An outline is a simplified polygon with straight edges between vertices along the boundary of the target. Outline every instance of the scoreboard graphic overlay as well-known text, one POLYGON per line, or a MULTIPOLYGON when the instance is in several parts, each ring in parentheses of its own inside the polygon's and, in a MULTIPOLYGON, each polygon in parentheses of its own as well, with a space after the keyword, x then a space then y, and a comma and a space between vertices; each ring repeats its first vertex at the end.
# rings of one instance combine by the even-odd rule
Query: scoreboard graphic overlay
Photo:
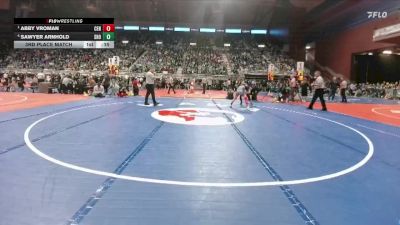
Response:
POLYGON ((14 18, 14 49, 21 49, 32 48, 30 49, 62 48, 71 49, 76 48, 99 49, 109 49, 114 48, 115 33, 114 18, 14 18))

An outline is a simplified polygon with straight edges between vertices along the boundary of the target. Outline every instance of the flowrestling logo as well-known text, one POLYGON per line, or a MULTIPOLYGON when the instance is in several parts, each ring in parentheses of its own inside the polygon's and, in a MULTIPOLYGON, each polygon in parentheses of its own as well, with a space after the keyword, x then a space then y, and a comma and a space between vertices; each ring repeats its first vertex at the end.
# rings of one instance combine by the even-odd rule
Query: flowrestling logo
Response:
POLYGON ((228 125, 234 123, 238 123, 243 121, 244 117, 240 114, 234 112, 223 110, 204 108, 171 108, 167 109, 163 109, 155 111, 151 114, 152 117, 158 120, 171 123, 186 125, 211 126, 228 125))
POLYGON ((381 18, 379 19, 387 18, 388 14, 386 11, 381 11, 383 12, 377 11, 367 11, 368 18, 372 18, 370 19, 377 18, 381 18))

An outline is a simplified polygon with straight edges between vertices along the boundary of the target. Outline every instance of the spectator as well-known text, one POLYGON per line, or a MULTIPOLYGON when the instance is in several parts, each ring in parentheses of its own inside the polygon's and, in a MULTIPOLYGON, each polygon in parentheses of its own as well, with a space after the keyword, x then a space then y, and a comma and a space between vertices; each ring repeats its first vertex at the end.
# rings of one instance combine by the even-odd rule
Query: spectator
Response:
POLYGON ((347 103, 346 92, 347 86, 347 82, 344 78, 340 83, 340 94, 342 99, 341 102, 346 103, 347 103))
POLYGON ((101 98, 105 97, 104 93, 105 89, 104 88, 99 81, 96 86, 95 85, 93 91, 92 95, 95 97, 97 97, 101 98))

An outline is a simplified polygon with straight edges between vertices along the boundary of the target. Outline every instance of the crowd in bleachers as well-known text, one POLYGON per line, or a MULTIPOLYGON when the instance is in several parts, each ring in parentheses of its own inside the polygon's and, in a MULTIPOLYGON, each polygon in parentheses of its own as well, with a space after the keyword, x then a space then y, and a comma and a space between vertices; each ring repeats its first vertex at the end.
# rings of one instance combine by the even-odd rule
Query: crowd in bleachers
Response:
MULTIPOLYGON (((273 64, 276 68, 275 72, 289 76, 293 74, 296 62, 285 54, 277 45, 264 41, 262 47, 258 46, 260 41, 250 38, 232 37, 221 40, 214 40, 208 37, 190 37, 171 35, 158 35, 144 36, 129 39, 128 45, 117 41, 114 49, 19 49, 13 50, 10 46, 0 43, 0 69, 0 76, 1 82, 0 87, 2 91, 18 91, 31 86, 36 87, 41 80, 47 81, 61 93, 82 93, 92 89, 95 84, 104 80, 104 75, 108 69, 108 59, 116 55, 121 59, 119 67, 119 71, 125 71, 131 76, 115 78, 118 87, 128 86, 132 80, 132 74, 138 78, 152 67, 156 67, 156 72, 162 75, 157 83, 158 87, 166 86, 166 80, 172 75, 178 87, 187 88, 192 79, 191 76, 200 74, 206 76, 219 75, 225 78, 210 81, 209 87, 221 89, 228 87, 221 80, 227 80, 230 75, 243 75, 249 72, 256 71, 266 72, 269 64, 273 64), (52 72, 44 74, 44 78, 38 77, 38 73, 18 72, 25 69, 48 70, 52 72), (231 43, 230 47, 222 47, 225 42, 231 43), (7 71, 8 76, 1 75, 7 71), (84 74, 79 71, 90 71, 84 74), (64 73, 54 71, 70 71, 64 73), (197 45, 188 45, 193 42, 197 45), (98 71, 95 76, 93 71, 98 71)), ((385 82, 376 84, 364 83, 358 84, 350 83, 347 89, 348 95, 360 97, 372 97, 392 99, 399 98, 399 83, 389 83, 385 82)), ((286 93, 290 88, 288 79, 280 79, 274 82, 258 81, 256 83, 260 90, 286 93)), ((306 83, 298 84, 299 89, 306 83)))
POLYGON ((132 67, 132 71, 139 72, 143 73, 148 71, 150 67, 155 66, 156 72, 160 73, 164 71, 169 72, 167 73, 173 74, 177 72, 177 69, 183 65, 183 57, 185 50, 182 46, 178 45, 164 44, 162 45, 156 45, 152 47, 147 48, 147 50, 136 62, 132 67))
POLYGON ((255 48, 247 47, 243 41, 239 41, 229 49, 228 59, 231 61, 232 72, 236 74, 240 73, 242 71, 254 71, 265 70, 265 68, 268 68, 268 63, 267 59, 263 56, 263 52, 255 48))
POLYGON ((227 75, 227 63, 223 59, 221 50, 215 50, 211 48, 201 48, 196 47, 192 48, 187 48, 185 52, 184 63, 183 74, 206 74, 223 75, 227 75))
POLYGON ((118 46, 114 49, 108 50, 78 49, 18 49, 10 51, 9 55, 4 58, 2 63, 5 67, 19 69, 44 69, 63 70, 68 69, 76 71, 81 70, 97 70, 102 71, 107 69, 108 65, 108 58, 118 55, 122 60, 120 64, 121 68, 129 68, 131 65, 144 50, 142 45, 128 45, 123 47, 118 46))
MULTIPOLYGON (((81 70, 92 70, 103 71, 107 69, 108 63, 108 59, 115 55, 119 56, 121 60, 120 69, 135 72, 142 72, 147 71, 149 67, 156 66, 156 72, 167 72, 170 74, 176 74, 180 68, 181 74, 197 74, 220 75, 227 75, 229 66, 231 69, 231 74, 238 74, 242 71, 250 72, 255 71, 266 71, 270 63, 274 64, 279 72, 285 73, 294 69, 295 63, 280 51, 278 47, 265 42, 265 48, 258 48, 256 41, 249 39, 228 39, 225 41, 232 42, 230 48, 224 48, 223 45, 217 46, 209 37, 188 37, 186 38, 174 35, 159 36, 155 35, 149 36, 144 35, 144 37, 134 39, 130 39, 128 44, 123 44, 117 41, 115 49, 23 49, 9 50, 8 54, 4 53, 4 58, 0 57, 0 68, 19 69, 44 69, 63 70, 67 69, 76 71, 81 70), (195 42, 195 46, 188 45, 195 42)), ((3 51, 8 48, 0 46, 3 51)))
POLYGON ((240 73, 240 71, 244 72, 259 71, 265 71, 269 64, 272 64, 276 67, 275 72, 283 74, 291 74, 294 69, 295 69, 296 63, 294 60, 289 57, 276 46, 269 43, 264 42, 262 47, 259 46, 259 42, 252 40, 239 40, 229 49, 228 53, 228 57, 232 66, 232 71, 236 74, 240 73))
POLYGON ((384 82, 380 83, 351 83, 348 88, 348 93, 353 96, 360 97, 382 98, 389 99, 399 99, 400 97, 400 83, 398 82, 384 82))

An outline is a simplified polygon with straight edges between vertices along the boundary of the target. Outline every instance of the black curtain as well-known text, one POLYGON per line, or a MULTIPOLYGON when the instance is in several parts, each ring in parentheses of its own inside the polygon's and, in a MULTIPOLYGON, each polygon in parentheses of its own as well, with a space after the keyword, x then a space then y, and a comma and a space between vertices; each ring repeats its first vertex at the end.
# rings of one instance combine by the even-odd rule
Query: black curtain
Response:
POLYGON ((371 83, 387 81, 391 82, 400 81, 400 56, 396 54, 389 55, 379 54, 375 54, 373 55, 353 55, 352 72, 351 80, 355 80, 356 82, 360 82, 364 83, 368 81, 371 83))

